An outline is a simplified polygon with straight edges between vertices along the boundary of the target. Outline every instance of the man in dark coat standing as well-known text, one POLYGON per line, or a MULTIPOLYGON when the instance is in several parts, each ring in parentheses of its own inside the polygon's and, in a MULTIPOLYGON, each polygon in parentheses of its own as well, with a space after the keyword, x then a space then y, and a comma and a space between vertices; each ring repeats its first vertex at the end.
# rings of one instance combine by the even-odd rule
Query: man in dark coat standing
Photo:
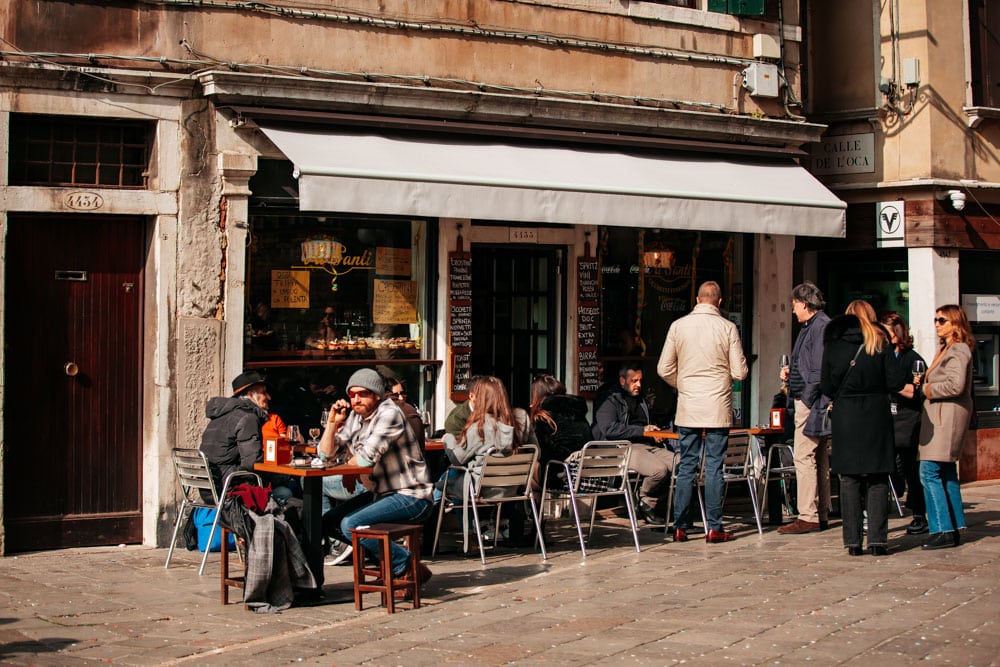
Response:
POLYGON ((778 529, 781 534, 800 534, 825 529, 827 525, 830 500, 829 452, 830 444, 830 431, 822 427, 823 415, 831 400, 820 392, 820 384, 824 343, 823 339, 824 331, 830 319, 823 311, 826 305, 821 291, 811 282, 807 281, 793 288, 791 301, 793 313, 802 326, 793 347, 789 368, 781 371, 779 378, 788 384, 788 394, 794 403, 794 419, 795 425, 793 446, 796 478, 798 519, 778 529))

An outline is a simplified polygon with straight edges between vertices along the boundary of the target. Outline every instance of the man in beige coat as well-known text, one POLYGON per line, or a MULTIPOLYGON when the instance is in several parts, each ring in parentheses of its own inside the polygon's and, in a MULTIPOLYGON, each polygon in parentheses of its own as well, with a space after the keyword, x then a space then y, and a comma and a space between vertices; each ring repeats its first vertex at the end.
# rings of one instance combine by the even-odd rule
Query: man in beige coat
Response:
POLYGON ((691 524, 691 505, 695 476, 700 465, 701 451, 705 447, 706 542, 712 543, 733 540, 733 533, 723 530, 721 520, 724 485, 722 469, 733 414, 732 399, 732 382, 746 378, 748 370, 737 327, 722 315, 719 309, 722 300, 721 289, 717 282, 709 281, 699 287, 696 304, 691 313, 674 322, 669 329, 657 367, 658 374, 669 384, 678 390, 678 405, 675 420, 679 437, 681 457, 675 486, 674 507, 674 541, 686 541, 691 524))

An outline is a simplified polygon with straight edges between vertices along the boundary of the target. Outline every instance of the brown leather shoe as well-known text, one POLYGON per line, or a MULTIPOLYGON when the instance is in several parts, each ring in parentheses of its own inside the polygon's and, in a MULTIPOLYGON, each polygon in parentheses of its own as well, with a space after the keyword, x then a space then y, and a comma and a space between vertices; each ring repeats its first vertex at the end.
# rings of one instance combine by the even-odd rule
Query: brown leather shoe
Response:
POLYGON ((711 543, 718 543, 730 541, 735 539, 734 533, 723 530, 715 530, 711 529, 707 531, 706 538, 706 542, 711 543))
POLYGON ((799 519, 797 519, 789 524, 780 527, 777 532, 781 534, 802 534, 812 532, 819 531, 821 527, 819 522, 814 522, 806 521, 799 519))
POLYGON ((673 541, 676 542, 681 542, 688 541, 688 537, 685 529, 678 528, 674 530, 673 541))

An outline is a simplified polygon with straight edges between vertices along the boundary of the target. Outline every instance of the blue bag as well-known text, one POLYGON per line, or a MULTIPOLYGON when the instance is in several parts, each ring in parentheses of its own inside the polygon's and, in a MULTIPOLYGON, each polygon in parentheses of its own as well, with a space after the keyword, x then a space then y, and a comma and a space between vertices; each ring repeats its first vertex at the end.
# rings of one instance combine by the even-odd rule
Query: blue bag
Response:
MULTIPOLYGON (((198 543, 198 550, 204 552, 207 546, 209 534, 216 516, 216 510, 211 508, 194 507, 191 516, 197 531, 198 543)), ((209 551, 218 553, 221 549, 221 542, 222 526, 217 526, 209 551)), ((229 549, 235 549, 235 541, 233 533, 229 534, 229 549)))

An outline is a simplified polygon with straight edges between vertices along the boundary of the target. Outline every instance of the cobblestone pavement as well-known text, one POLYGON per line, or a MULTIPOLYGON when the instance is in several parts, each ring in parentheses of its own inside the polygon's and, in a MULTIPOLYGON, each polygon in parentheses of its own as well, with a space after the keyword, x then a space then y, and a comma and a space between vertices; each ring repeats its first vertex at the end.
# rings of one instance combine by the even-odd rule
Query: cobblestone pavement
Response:
POLYGON ((388 615, 370 593, 365 611, 354 611, 349 567, 327 567, 324 604, 257 616, 238 604, 220 605, 218 554, 212 554, 204 577, 198 577, 198 552, 177 552, 169 570, 162 568, 167 550, 136 547, 77 549, 16 555, 0 559, 0 661, 6 664, 79 665, 113 662, 124 665, 304 664, 413 666, 449 664, 662 665, 850 664, 863 661, 885 667, 926 660, 933 664, 1000 665, 1000 484, 964 487, 969 525, 961 548, 927 552, 918 547, 923 538, 904 534, 909 518, 890 518, 890 557, 848 557, 842 548, 838 521, 826 532, 784 537, 767 525, 762 538, 750 522, 726 517, 738 540, 712 546, 698 540, 675 544, 647 528, 641 531, 642 552, 636 555, 625 522, 609 511, 598 525, 585 563, 564 524, 555 527, 547 563, 529 550, 499 550, 482 569, 478 559, 443 554, 428 562, 435 575, 425 587, 424 607, 388 615))

